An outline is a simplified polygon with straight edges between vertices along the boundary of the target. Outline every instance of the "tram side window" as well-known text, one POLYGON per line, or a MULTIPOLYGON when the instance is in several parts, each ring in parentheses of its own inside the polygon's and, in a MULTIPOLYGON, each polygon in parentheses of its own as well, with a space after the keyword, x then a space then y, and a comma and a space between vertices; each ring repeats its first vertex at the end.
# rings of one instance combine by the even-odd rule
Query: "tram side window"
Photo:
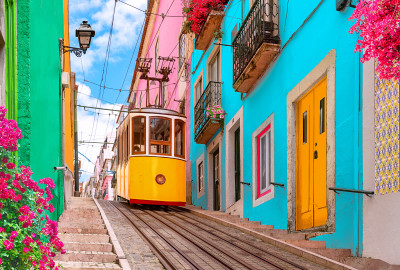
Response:
POLYGON ((129 160, 130 150, 129 151, 130 147, 130 143, 129 132, 130 127, 128 123, 126 130, 126 156, 127 160, 129 160))
POLYGON ((145 153, 146 152, 145 147, 145 135, 146 137, 145 128, 145 117, 139 116, 141 117, 134 117, 132 120, 133 132, 132 143, 133 141, 132 149, 132 153, 135 154, 145 153))
POLYGON ((184 158, 185 154, 185 125, 184 121, 179 120, 175 120, 175 156, 181 157, 184 158))
POLYGON ((169 119, 157 117, 150 117, 150 153, 157 154, 162 154, 171 155, 171 120, 169 119))

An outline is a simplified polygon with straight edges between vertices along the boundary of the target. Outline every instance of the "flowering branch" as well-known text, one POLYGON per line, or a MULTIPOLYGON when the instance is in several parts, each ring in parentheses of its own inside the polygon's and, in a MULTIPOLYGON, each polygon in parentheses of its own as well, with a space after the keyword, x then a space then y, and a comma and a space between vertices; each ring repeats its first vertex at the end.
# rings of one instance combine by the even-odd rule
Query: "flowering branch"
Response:
POLYGON ((353 14, 350 18, 357 20, 350 30, 350 34, 359 33, 360 37, 355 48, 356 53, 363 51, 362 63, 374 58, 378 61, 377 72, 381 79, 400 79, 400 0, 360 0, 353 14))

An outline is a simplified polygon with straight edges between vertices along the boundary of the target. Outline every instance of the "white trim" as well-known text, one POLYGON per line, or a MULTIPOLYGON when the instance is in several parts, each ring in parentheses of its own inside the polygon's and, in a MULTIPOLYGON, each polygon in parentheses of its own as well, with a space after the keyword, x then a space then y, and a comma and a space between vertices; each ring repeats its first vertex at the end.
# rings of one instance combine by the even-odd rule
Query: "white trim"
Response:
MULTIPOLYGON (((218 75, 221 81, 222 79, 222 53, 221 46, 214 46, 209 56, 206 61, 207 75, 207 84, 204 86, 207 87, 209 82, 210 82, 210 63, 216 58, 216 54, 219 53, 218 62, 218 75)), ((220 44, 222 41, 222 39, 218 39, 217 44, 220 44)), ((203 85, 204 83, 204 78, 203 80, 203 85)))
POLYGON ((208 209, 210 210, 214 210, 214 196, 213 175, 213 154, 218 148, 219 152, 219 162, 220 184, 220 210, 222 210, 222 185, 221 164, 221 160, 222 154, 221 149, 222 133, 220 132, 208 146, 207 149, 207 176, 208 198, 208 209))
MULTIPOLYGON (((296 102, 325 76, 327 77, 327 121, 326 125, 327 137, 327 187, 335 187, 335 80, 336 52, 333 48, 318 65, 295 86, 287 95, 287 169, 288 219, 288 227, 290 231, 296 231, 296 141, 296 102)), ((334 231, 335 223, 335 196, 334 192, 327 190, 327 209, 328 213, 327 222, 327 230, 330 232, 334 231)))
POLYGON ((196 161, 196 180, 197 178, 196 186, 197 200, 205 194, 205 181, 206 183, 205 174, 205 167, 204 156, 204 152, 196 161), (199 179, 200 181, 199 176, 198 166, 201 164, 199 163, 203 163, 203 177, 204 185, 203 189, 199 191, 199 183, 200 185, 199 179))
MULTIPOLYGON (((194 111, 194 109, 198 100, 201 97, 197 97, 196 88, 196 87, 199 82, 201 78, 202 80, 202 87, 201 85, 202 93, 203 93, 205 89, 204 88, 204 69, 202 69, 195 81, 193 85, 193 98, 194 96, 193 111, 194 111)), ((194 112, 193 113, 194 116, 194 112)), ((194 121, 193 122, 194 124, 194 121)))
POLYGON ((257 137, 267 126, 271 124, 270 130, 266 132, 271 132, 271 150, 270 148, 271 156, 271 182, 275 182, 274 166, 275 168, 274 159, 275 154, 274 141, 274 112, 252 133, 252 153, 253 158, 252 162, 253 176, 252 187, 253 185, 253 191, 252 198, 253 208, 258 206, 274 198, 275 192, 275 188, 272 184, 264 190, 264 192, 269 189, 272 189, 269 193, 257 198, 257 189, 258 185, 257 172, 257 142, 257 137))
POLYGON ((235 115, 227 124, 225 128, 226 153, 225 176, 226 176, 225 181, 226 206, 227 212, 232 211, 232 214, 238 214, 243 217, 243 189, 249 187, 241 185, 241 199, 235 203, 235 181, 234 168, 235 164, 234 155, 234 134, 238 127, 240 130, 240 168, 241 172, 240 177, 240 181, 243 182, 243 141, 243 107, 241 107, 235 115))

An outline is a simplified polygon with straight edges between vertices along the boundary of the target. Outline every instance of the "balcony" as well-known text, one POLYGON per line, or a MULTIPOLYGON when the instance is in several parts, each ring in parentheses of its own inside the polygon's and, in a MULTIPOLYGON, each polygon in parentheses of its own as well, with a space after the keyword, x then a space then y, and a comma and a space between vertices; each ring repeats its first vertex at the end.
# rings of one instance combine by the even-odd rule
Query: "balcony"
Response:
POLYGON ((194 113, 195 119, 194 123, 195 137, 195 142, 199 144, 207 144, 220 127, 223 120, 219 119, 213 119, 206 115, 207 108, 211 107, 215 105, 221 105, 221 82, 215 82, 211 81, 206 88, 197 102, 194 109, 194 113))
POLYGON ((245 93, 249 92, 264 73, 274 58, 278 53, 280 49, 280 43, 278 19, 278 7, 274 0, 257 0, 254 4, 238 32, 233 42, 233 87, 235 91, 245 93))
POLYGON ((225 14, 223 11, 218 11, 212 10, 209 14, 206 21, 202 27, 200 33, 196 37, 195 48, 199 50, 206 50, 208 47, 213 38, 214 32, 217 28, 218 31, 221 27, 221 24, 225 14))

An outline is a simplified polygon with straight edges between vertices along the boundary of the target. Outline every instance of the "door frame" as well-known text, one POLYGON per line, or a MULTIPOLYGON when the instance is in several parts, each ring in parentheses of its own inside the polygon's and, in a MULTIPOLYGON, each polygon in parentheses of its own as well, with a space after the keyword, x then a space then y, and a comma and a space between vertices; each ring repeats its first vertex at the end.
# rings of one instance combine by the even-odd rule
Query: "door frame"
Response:
POLYGON ((226 150, 225 154, 226 160, 225 169, 226 181, 225 186, 226 202, 226 212, 234 214, 239 215, 243 218, 243 201, 244 193, 243 189, 247 187, 241 186, 241 199, 235 202, 235 176, 234 172, 235 164, 234 154, 235 132, 240 127, 240 181, 244 183, 243 176, 243 131, 244 131, 243 124, 243 107, 241 107, 235 115, 230 120, 226 125, 225 130, 225 142, 226 150))
MULTIPOLYGON (((327 77, 327 103, 326 101, 327 119, 326 127, 327 137, 327 188, 335 186, 335 76, 336 52, 333 48, 320 63, 289 92, 287 96, 287 161, 287 187, 288 227, 289 231, 296 231, 296 174, 297 176, 296 161, 297 150, 296 143, 296 107, 297 101, 303 97, 314 86, 325 76, 327 77)), ((335 230, 335 196, 334 192, 327 190, 327 208, 328 216, 325 231, 332 232, 335 230)), ((313 228, 307 230, 312 232, 313 228)), ((315 228, 316 232, 319 229, 315 228)))
POLYGON ((214 210, 214 193, 213 170, 213 155, 216 150, 219 150, 219 163, 220 185, 220 211, 222 211, 222 203, 223 199, 222 194, 222 188, 224 184, 223 180, 222 171, 221 169, 222 165, 221 161, 222 161, 221 155, 222 151, 221 146, 222 136, 221 132, 220 132, 207 147, 207 180, 208 178, 207 185, 207 190, 208 205, 207 209, 212 210, 214 210))

